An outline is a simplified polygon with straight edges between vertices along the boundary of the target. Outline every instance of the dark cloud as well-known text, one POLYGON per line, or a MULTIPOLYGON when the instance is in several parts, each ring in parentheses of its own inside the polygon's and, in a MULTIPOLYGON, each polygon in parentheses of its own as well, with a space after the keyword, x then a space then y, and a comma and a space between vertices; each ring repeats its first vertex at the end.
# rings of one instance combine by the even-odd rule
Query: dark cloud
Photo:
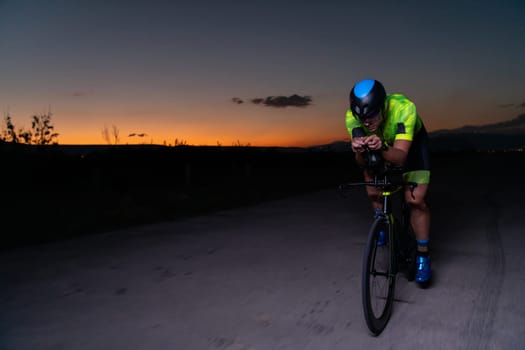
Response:
MULTIPOLYGON (((286 107, 305 107, 311 105, 313 99, 309 96, 301 96, 294 94, 290 96, 269 96, 265 98, 254 98, 249 101, 254 104, 259 105, 263 105, 269 107, 283 108, 286 107)), ((243 104, 244 102, 242 99, 235 97, 230 100, 236 104, 243 104)))
POLYGON ((300 96, 295 94, 290 96, 271 96, 264 98, 255 98, 251 100, 252 103, 257 104, 262 104, 269 107, 283 108, 284 107, 305 107, 310 105, 313 99, 309 96, 300 96))
POLYGON ((91 92, 85 91, 74 91, 72 94, 73 97, 81 97, 86 96, 91 94, 91 92))

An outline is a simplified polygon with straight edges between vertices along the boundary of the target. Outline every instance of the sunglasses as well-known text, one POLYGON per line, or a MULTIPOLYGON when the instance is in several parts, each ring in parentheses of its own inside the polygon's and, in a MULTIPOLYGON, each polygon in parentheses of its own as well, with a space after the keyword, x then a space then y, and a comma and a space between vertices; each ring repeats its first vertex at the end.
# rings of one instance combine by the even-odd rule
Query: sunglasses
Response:
POLYGON ((364 123, 364 122, 371 121, 379 117, 381 113, 379 112, 378 112, 373 115, 365 117, 359 117, 359 120, 364 123))

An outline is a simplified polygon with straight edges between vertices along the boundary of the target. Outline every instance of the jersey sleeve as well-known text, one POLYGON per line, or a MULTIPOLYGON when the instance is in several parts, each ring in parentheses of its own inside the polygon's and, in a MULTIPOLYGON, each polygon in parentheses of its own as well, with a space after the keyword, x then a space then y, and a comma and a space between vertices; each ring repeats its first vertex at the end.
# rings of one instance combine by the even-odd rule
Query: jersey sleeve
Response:
POLYGON ((396 117, 397 122, 395 135, 394 140, 405 140, 412 141, 415 133, 417 118, 417 114, 415 104, 410 101, 406 101, 396 112, 397 116, 396 117))

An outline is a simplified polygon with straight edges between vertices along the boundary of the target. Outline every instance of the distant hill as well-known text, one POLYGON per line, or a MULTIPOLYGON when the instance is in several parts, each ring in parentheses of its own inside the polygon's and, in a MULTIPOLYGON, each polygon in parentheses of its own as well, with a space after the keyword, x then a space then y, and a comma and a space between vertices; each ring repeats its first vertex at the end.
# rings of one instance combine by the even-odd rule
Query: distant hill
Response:
POLYGON ((433 136, 452 134, 478 133, 493 134, 521 134, 525 133, 525 114, 522 114, 511 120, 478 126, 473 126, 469 125, 454 129, 444 129, 435 131, 429 134, 433 136))
POLYGON ((521 149, 525 148, 525 113, 511 120, 497 123, 475 126, 469 125, 454 129, 439 130, 429 133, 430 143, 430 147, 432 151, 452 151, 479 150, 483 151, 498 150, 521 149))
POLYGON ((341 152, 351 152, 352 150, 350 141, 336 141, 329 144, 319 145, 312 146, 308 147, 309 150, 318 151, 341 152))

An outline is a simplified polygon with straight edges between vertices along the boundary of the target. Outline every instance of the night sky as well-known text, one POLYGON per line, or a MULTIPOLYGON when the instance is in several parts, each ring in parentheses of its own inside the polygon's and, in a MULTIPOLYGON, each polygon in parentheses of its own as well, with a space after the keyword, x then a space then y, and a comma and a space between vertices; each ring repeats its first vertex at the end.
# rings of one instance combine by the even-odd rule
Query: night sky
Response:
POLYGON ((140 143, 173 144, 175 139, 196 145, 230 145, 234 143, 274 146, 304 146, 347 139, 344 119, 350 89, 358 79, 375 78, 383 82, 388 92, 400 92, 412 99, 429 130, 493 123, 512 119, 525 111, 525 1, 272 1, 194 1, 0 0, 0 106, 3 116, 9 114, 17 127, 30 127, 30 116, 51 111, 60 144, 104 144, 101 129, 115 125, 120 131, 120 143, 140 143), (144 137, 127 135, 145 133, 144 137))

